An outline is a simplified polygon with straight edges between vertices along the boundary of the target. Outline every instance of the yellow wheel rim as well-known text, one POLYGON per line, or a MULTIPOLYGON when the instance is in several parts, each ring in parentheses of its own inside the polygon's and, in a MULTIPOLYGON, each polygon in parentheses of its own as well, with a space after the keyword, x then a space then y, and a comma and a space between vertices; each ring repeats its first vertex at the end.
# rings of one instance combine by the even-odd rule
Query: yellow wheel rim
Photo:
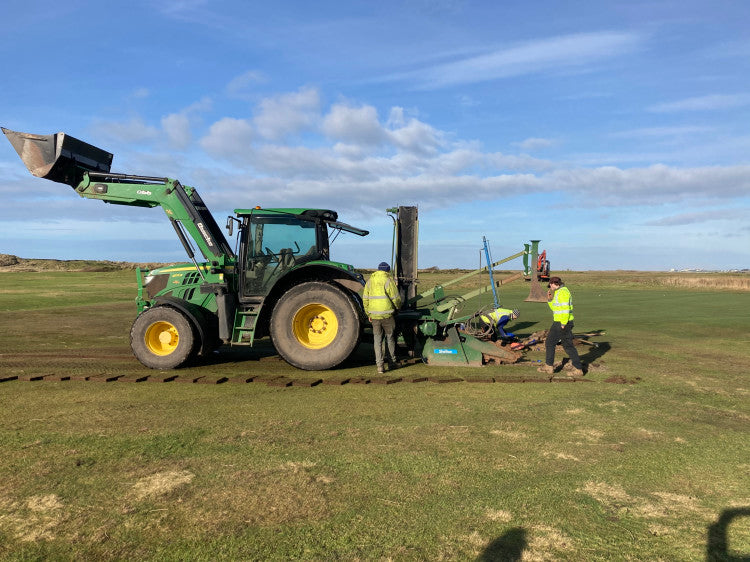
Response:
POLYGON ((326 306, 321 304, 308 304, 299 309, 292 319, 292 327, 294 336, 299 343, 305 347, 311 349, 322 349, 329 345, 335 340, 338 330, 338 320, 334 312, 326 306))
POLYGON ((179 334, 177 328, 171 323, 164 321, 159 321, 150 325, 146 331, 144 339, 146 346, 150 352, 156 355, 163 356, 169 355, 177 349, 179 342, 179 334))

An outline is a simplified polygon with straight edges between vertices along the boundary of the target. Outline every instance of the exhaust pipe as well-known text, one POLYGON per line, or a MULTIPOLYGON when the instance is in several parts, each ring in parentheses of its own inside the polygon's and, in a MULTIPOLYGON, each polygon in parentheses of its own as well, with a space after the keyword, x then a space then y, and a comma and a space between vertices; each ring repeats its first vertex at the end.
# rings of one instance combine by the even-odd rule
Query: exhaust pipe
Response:
POLYGON ((0 127, 32 175, 53 181, 70 185, 75 188, 82 181, 85 170, 106 173, 110 171, 113 155, 101 149, 77 139, 62 132, 49 135, 37 135, 14 131, 0 127))

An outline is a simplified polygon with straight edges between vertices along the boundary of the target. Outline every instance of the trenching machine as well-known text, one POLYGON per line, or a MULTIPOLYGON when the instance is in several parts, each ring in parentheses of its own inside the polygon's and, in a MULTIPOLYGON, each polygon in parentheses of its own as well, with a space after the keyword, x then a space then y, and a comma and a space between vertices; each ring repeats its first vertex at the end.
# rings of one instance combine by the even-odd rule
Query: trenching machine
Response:
MULTIPOLYGON (((353 266, 329 259, 331 237, 345 232, 364 237, 369 232, 339 221, 337 213, 327 209, 243 207, 227 218, 226 228, 230 238, 236 235, 234 250, 195 189, 172 178, 111 173, 112 154, 64 133, 37 135, 1 128, 32 175, 71 186, 79 196, 113 204, 152 208, 161 206, 191 261, 150 270, 137 268, 137 313, 130 332, 131 351, 143 365, 157 370, 181 367, 197 356, 205 356, 223 345, 249 345, 268 335, 280 356, 292 365, 305 370, 325 370, 341 364, 355 351, 367 327, 360 294, 365 279, 353 266), (203 257, 196 259, 195 246, 203 257)), ((421 355, 426 364, 479 366, 489 362, 512 363, 520 359, 520 352, 474 337, 464 329, 475 315, 457 316, 458 303, 479 293, 446 298, 444 288, 449 282, 417 295, 417 248, 418 220, 416 207, 399 207, 387 210, 394 221, 393 265, 404 303, 397 315, 399 330, 411 353, 421 355)), ((491 269, 500 263, 524 256, 524 274, 533 281, 529 300, 543 299, 536 274, 531 275, 528 258, 537 263, 537 240, 520 253, 455 279, 451 283, 491 269)))

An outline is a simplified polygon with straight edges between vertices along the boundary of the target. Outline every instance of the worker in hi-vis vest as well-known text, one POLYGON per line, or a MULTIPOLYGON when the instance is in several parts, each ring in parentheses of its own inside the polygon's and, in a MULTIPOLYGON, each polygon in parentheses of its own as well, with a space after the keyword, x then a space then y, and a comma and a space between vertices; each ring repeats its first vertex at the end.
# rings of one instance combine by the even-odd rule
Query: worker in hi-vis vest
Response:
POLYGON ((493 327, 498 339, 505 340, 515 338, 515 334, 511 332, 505 331, 505 327, 510 321, 518 318, 520 314, 519 309, 512 309, 498 308, 490 312, 479 316, 480 321, 487 327, 493 327))
POLYGON ((396 284, 389 274, 390 270, 389 263, 381 262, 368 280, 364 288, 363 299, 364 309, 373 327, 374 344, 377 372, 381 375, 384 371, 384 360, 382 346, 384 334, 389 356, 387 359, 389 369, 395 368, 396 356, 395 327, 396 327, 394 315, 401 305, 401 298, 396 284))
POLYGON ((554 374, 554 362, 556 345, 559 341, 569 357, 573 368, 569 376, 584 376, 583 367, 573 341, 573 308, 572 295, 560 278, 555 276, 549 279, 548 304, 553 313, 553 321, 546 338, 546 360, 545 365, 539 368, 540 373, 554 374))

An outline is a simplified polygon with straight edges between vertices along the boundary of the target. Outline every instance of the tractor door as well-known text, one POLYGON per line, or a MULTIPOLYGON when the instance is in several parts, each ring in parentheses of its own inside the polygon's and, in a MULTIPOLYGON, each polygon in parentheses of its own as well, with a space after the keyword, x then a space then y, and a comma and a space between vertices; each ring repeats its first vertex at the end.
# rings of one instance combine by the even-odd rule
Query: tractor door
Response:
POLYGON ((266 216, 253 214, 245 218, 241 248, 244 259, 242 296, 247 297, 266 296, 278 280, 293 268, 306 262, 322 258, 321 245, 327 246, 327 240, 321 240, 321 229, 316 220, 306 220, 293 216, 284 215, 266 216))

